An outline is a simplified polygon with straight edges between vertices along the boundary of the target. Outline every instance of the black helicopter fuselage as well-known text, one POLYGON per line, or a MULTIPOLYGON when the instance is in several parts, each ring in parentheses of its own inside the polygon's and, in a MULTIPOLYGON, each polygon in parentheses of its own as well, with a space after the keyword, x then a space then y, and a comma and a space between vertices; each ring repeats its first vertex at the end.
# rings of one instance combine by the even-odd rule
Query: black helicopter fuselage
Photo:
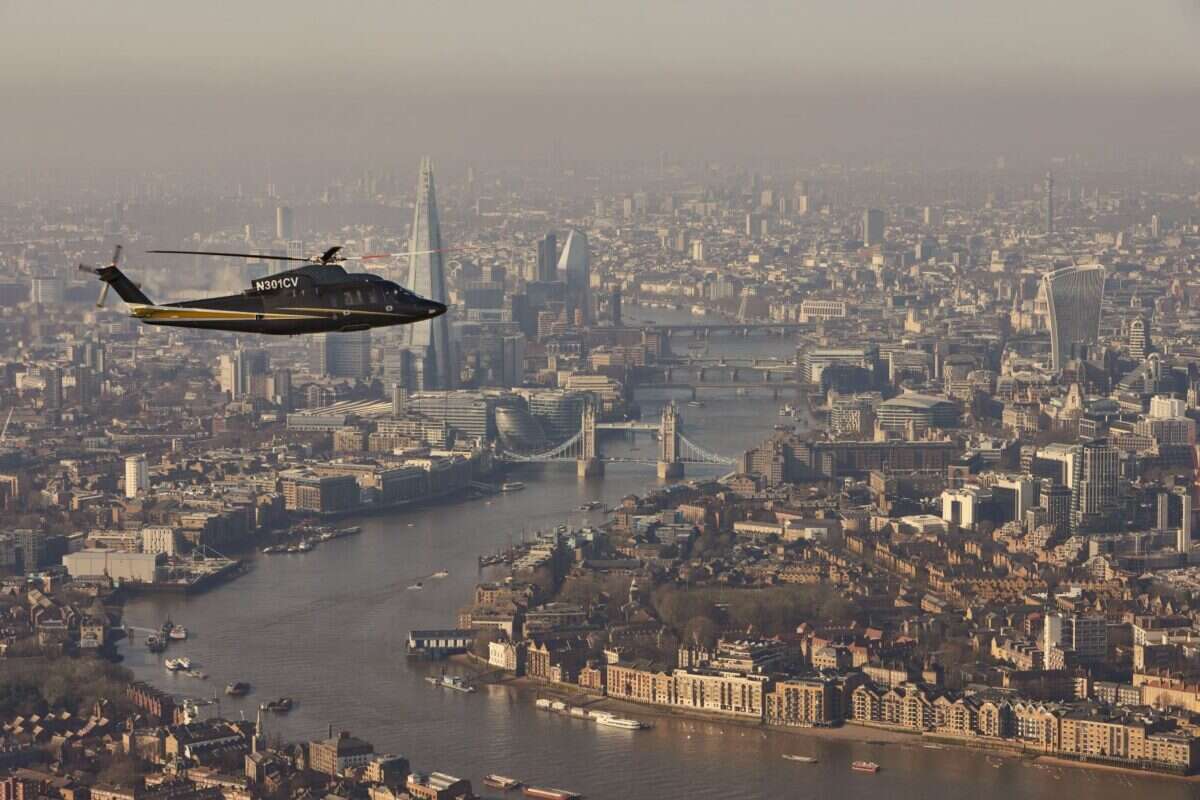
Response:
POLYGON ((358 331, 379 327, 409 324, 431 319, 445 313, 446 305, 423 298, 392 282, 372 273, 348 273, 337 264, 312 264, 253 280, 249 289, 239 294, 158 305, 153 303, 115 267, 103 268, 96 273, 124 299, 134 317, 148 324, 178 327, 276 335, 290 335, 358 331))

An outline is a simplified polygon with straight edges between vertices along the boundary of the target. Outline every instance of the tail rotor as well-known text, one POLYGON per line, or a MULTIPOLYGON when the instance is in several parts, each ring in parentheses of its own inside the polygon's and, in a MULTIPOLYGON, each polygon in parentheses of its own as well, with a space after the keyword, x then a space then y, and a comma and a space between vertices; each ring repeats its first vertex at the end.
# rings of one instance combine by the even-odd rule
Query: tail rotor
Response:
MULTIPOLYGON (((102 271, 106 269, 117 269, 122 255, 123 248, 121 244, 117 244, 114 249, 112 260, 110 264, 104 267, 96 268, 81 264, 77 265, 80 271, 102 276, 102 271)), ((97 308, 103 308, 110 288, 110 282, 102 280, 102 287, 96 305, 97 308)))

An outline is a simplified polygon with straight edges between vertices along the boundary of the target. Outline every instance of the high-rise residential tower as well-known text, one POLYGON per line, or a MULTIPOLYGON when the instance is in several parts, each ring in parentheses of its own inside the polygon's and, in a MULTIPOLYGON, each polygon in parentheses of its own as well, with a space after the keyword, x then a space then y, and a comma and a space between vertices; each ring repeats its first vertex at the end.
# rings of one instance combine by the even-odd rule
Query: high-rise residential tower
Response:
POLYGON ((1051 346, 1052 366, 1055 371, 1061 370, 1072 356, 1073 349, 1080 344, 1094 344, 1098 339, 1101 308, 1104 292, 1105 268, 1098 264, 1067 267, 1045 274, 1042 279, 1048 305, 1051 333, 1051 346))
POLYGON ((592 310, 590 296, 590 255, 587 235, 574 227, 568 234, 558 265, 558 270, 566 284, 567 294, 573 306, 582 312, 583 320, 586 325, 592 321, 592 310))
MULTIPOLYGON (((409 271, 407 287, 418 295, 440 303, 447 303, 447 295, 442 244, 431 161, 427 156, 421 163, 411 236, 409 271)), ((406 326, 402 334, 403 345, 412 352, 415 375, 403 384, 412 389, 454 389, 455 381, 448 322, 444 314, 434 318, 406 326)))
POLYGON ((139 493, 149 489, 149 482, 147 462, 144 453, 125 457, 125 497, 130 498, 136 498, 139 493))

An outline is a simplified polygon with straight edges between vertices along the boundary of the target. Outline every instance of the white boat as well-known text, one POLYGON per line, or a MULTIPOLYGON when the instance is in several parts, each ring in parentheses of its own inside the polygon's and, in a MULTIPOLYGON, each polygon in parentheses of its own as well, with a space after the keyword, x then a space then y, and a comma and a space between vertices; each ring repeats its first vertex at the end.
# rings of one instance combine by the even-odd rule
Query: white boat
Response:
POLYGON ((188 637, 188 632, 185 626, 177 626, 172 627, 172 628, 168 635, 171 640, 186 640, 188 637))
POLYGON ((612 727, 630 730, 640 730, 645 726, 639 721, 627 718, 619 717, 607 712, 596 712, 591 715, 595 720, 597 724, 612 727))
POLYGON ((178 668, 182 670, 189 670, 192 668, 192 664, 187 656, 182 656, 177 659, 178 668))
POLYGON ((179 659, 173 658, 169 658, 164 661, 165 668, 170 671, 178 671, 182 669, 179 659))
POLYGON ((791 754, 783 754, 782 758, 786 760, 810 764, 818 762, 818 759, 814 757, 791 754))
POLYGON ((419 581, 409 586, 406 589, 414 591, 420 590, 423 588, 423 584, 419 581))
POLYGON ((548 710, 551 709, 551 700, 544 698, 539 698, 535 700, 535 707, 548 710))
POLYGON ((450 573, 445 570, 440 570, 433 573, 430 577, 437 579, 442 579, 448 577, 450 573))
POLYGON ((426 681, 437 687, 450 689, 465 693, 471 693, 476 692, 476 687, 467 682, 462 676, 449 676, 443 675, 439 677, 431 676, 426 676, 426 681))
POLYGON ((512 492, 522 490, 525 488, 525 484, 520 481, 512 481, 501 484, 501 492, 512 492))

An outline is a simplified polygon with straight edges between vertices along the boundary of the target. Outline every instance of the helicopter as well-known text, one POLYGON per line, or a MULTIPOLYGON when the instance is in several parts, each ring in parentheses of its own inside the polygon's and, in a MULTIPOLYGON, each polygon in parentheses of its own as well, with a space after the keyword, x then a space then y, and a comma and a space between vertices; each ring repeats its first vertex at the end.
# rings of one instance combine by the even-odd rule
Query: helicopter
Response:
POLYGON ((78 264, 80 270, 96 275, 103 284, 96 307, 103 307, 110 289, 115 290, 129 308, 131 316, 144 324, 274 335, 291 335, 360 331, 378 327, 410 324, 432 319, 445 313, 448 308, 442 303, 423 298, 397 284, 372 273, 347 273, 342 264, 346 262, 430 253, 439 251, 415 251, 352 257, 339 256, 342 247, 334 246, 313 257, 189 250, 151 250, 147 253, 246 258, 304 263, 297 267, 252 280, 250 287, 239 294, 156 305, 119 268, 122 246, 116 245, 111 263, 100 268, 78 264))

